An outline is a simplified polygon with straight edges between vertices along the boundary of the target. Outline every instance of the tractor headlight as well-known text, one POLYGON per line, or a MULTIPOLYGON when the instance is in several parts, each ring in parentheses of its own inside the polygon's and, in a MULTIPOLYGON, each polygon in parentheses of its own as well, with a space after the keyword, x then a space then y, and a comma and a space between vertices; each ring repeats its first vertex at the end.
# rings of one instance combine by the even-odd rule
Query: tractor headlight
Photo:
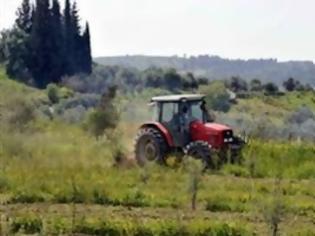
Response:
POLYGON ((233 138, 225 138, 224 141, 224 143, 229 143, 233 142, 233 138))

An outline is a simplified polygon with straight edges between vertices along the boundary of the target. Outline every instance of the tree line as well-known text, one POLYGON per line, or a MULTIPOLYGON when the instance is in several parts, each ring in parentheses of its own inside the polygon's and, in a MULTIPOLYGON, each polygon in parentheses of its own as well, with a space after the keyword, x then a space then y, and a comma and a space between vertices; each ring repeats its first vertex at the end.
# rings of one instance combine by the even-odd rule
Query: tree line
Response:
POLYGON ((114 65, 134 67, 140 70, 144 70, 152 66, 164 68, 172 67, 179 71, 186 72, 191 72, 201 74, 214 80, 222 80, 222 78, 229 78, 237 75, 249 82, 253 78, 259 78, 264 84, 268 81, 272 81, 278 86, 290 77, 294 77, 304 84, 308 83, 313 86, 315 86, 314 73, 315 75, 315 64, 310 61, 299 61, 279 62, 275 59, 251 59, 247 60, 235 59, 237 60, 223 58, 216 56, 206 55, 192 56, 188 57, 174 56, 169 57, 153 56, 129 56, 105 57, 101 57, 93 59, 98 63, 105 65, 114 65))
POLYGON ((31 4, 30 0, 23 0, 22 4, 17 11, 17 17, 14 26, 10 29, 2 32, 0 39, 0 62, 4 63, 8 74, 12 77, 44 89, 50 83, 60 83, 63 76, 69 76, 80 73, 89 74, 92 72, 92 63, 91 48, 89 24, 87 22, 84 28, 81 27, 78 9, 76 2, 71 3, 70 0, 65 0, 65 7, 62 12, 59 0, 36 0, 35 4, 31 4))
MULTIPOLYGON (((272 94, 279 93, 280 89, 275 83, 271 82, 264 83, 262 82, 258 79, 254 79, 249 82, 249 83, 245 80, 237 76, 233 76, 228 80, 225 81, 225 86, 235 93, 248 92, 259 92, 264 91, 265 93, 272 94)), ((287 92, 298 91, 314 91, 314 88, 309 84, 303 84, 297 80, 291 77, 290 78, 284 81, 282 85, 283 89, 287 92)))
POLYGON ((172 93, 178 93, 182 91, 193 92, 198 90, 199 86, 208 84, 209 80, 204 77, 199 77, 191 73, 182 73, 178 72, 174 69, 165 69, 152 67, 142 71, 132 68, 128 68, 117 66, 104 66, 96 64, 93 68, 93 72, 89 76, 81 75, 82 74, 63 77, 62 82, 63 85, 76 91, 83 93, 95 93, 100 94, 107 88, 112 85, 116 85, 120 91, 129 92, 138 92, 148 88, 157 88, 168 91, 172 93))

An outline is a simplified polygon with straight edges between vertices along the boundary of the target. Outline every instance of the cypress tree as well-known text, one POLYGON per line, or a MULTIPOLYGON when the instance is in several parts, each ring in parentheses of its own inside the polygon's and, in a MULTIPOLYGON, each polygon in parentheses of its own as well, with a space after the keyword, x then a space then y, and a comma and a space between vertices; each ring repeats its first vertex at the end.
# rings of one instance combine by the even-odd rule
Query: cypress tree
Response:
POLYGON ((64 19, 64 35, 65 55, 65 74, 69 75, 73 75, 75 72, 73 59, 74 57, 74 53, 73 34, 72 26, 71 11, 71 7, 70 0, 65 0, 64 19))
POLYGON ((75 0, 71 8, 71 24, 72 30, 74 35, 79 36, 80 34, 81 28, 79 22, 79 17, 77 5, 76 1, 75 0))
POLYGON ((36 9, 35 5, 33 4, 32 3, 31 10, 31 18, 32 26, 34 23, 36 9))
POLYGON ((52 29, 51 34, 52 52, 51 50, 52 56, 51 54, 52 62, 52 68, 53 68, 51 77, 52 81, 52 82, 56 83, 60 82, 61 78, 65 73, 64 68, 65 63, 64 60, 64 45, 62 21, 62 18, 60 10, 60 5, 58 0, 53 0, 53 3, 51 11, 52 22, 51 23, 52 29))
POLYGON ((83 41, 80 32, 81 32, 81 28, 79 22, 79 18, 77 6, 76 2, 74 2, 71 9, 71 24, 72 40, 74 52, 73 50, 72 60, 74 65, 74 73, 78 73, 83 72, 82 60, 83 61, 84 60, 83 49, 83 41))
POLYGON ((83 39, 83 61, 84 59, 83 68, 83 72, 89 74, 92 72, 92 60, 91 49, 90 32, 89 25, 87 22, 86 25, 85 30, 82 37, 83 39))
POLYGON ((30 34, 31 33, 32 23, 32 9, 29 0, 23 0, 21 7, 17 9, 17 18, 15 22, 17 27, 21 30, 25 32, 26 34, 30 34))
POLYGON ((53 63, 53 59, 52 54, 53 50, 52 37, 52 18, 50 8, 49 0, 36 0, 36 8, 32 30, 31 37, 32 61, 30 68, 36 84, 40 88, 44 88, 53 80, 53 72, 54 68, 52 67, 53 63))

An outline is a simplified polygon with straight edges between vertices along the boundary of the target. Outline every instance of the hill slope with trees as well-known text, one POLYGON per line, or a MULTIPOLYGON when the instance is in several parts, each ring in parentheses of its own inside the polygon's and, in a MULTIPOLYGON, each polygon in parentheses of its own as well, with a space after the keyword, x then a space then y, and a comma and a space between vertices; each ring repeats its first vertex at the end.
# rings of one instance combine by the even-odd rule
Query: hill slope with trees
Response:
POLYGON ((193 56, 188 58, 175 56, 171 57, 147 56, 128 56, 106 57, 95 58, 95 61, 104 65, 116 65, 135 68, 142 70, 152 67, 174 68, 182 72, 192 72, 199 76, 205 76, 212 80, 219 79, 225 79, 234 76, 239 76, 248 81, 256 78, 261 80, 264 82, 273 82, 279 85, 289 78, 292 77, 303 83, 308 83, 315 87, 315 66, 313 62, 309 61, 299 61, 279 62, 274 59, 235 60, 225 59, 215 56, 202 55, 195 57, 193 56))

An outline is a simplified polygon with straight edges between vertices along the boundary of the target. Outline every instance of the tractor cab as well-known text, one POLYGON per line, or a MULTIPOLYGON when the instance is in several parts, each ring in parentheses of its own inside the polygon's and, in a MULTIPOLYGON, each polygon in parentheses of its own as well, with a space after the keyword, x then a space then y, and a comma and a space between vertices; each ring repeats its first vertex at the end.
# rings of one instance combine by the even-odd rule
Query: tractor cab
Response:
MULTIPOLYGON (((152 121, 142 124, 137 135, 136 140, 135 152, 136 158, 140 164, 154 160, 164 164, 167 154, 175 150, 179 150, 188 155, 202 160, 208 166, 214 166, 211 155, 213 152, 224 153, 231 149, 231 153, 238 152, 241 148, 244 142, 237 137, 234 137, 232 129, 226 125, 215 123, 206 108, 205 95, 196 94, 192 95, 174 95, 153 97, 150 102, 154 109, 152 121)), ((220 159, 224 160, 227 158, 223 157, 220 159)))
POLYGON ((204 99, 205 95, 171 95, 167 96, 153 97, 151 101, 154 108, 154 121, 159 123, 163 125, 169 132, 172 137, 174 144, 174 146, 179 147, 186 145, 190 142, 191 138, 190 131, 190 123, 195 122, 201 123, 203 124, 211 120, 206 109, 206 104, 204 99))

